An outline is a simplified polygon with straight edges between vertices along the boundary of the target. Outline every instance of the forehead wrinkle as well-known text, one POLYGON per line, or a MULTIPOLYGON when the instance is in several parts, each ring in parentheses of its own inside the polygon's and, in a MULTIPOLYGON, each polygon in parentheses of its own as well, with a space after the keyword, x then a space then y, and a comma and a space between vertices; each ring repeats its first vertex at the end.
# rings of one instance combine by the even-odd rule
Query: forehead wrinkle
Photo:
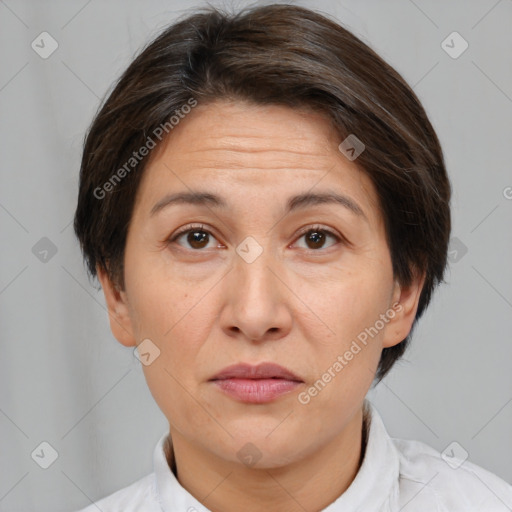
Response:
MULTIPOLYGON (((240 179, 247 182, 254 178, 258 184, 264 185, 266 184, 261 182, 262 176, 256 174, 268 171, 289 171, 299 173, 308 172, 317 174, 326 172, 324 167, 320 166, 312 168, 304 162, 300 165, 301 162, 290 164, 291 163, 273 161, 263 166, 264 162, 259 162, 258 165, 224 160, 202 160, 196 165, 192 165, 185 170, 185 172, 204 172, 209 173, 209 171, 217 173, 216 179, 227 177, 234 179, 240 179), (229 172, 234 170, 243 171, 233 176, 229 176, 229 172), (254 176, 249 177, 247 176, 255 173, 254 176)), ((300 176, 290 177, 290 179, 306 179, 302 173, 300 176)))
POLYGON ((192 150, 189 152, 208 151, 227 151, 254 152, 275 151, 295 153, 302 155, 310 155, 319 156, 324 155, 326 151, 332 150, 327 140, 317 136, 313 139, 311 135, 286 132, 286 135, 280 135, 273 132, 271 137, 268 133, 259 135, 255 134, 247 135, 236 134, 232 135, 222 134, 209 134, 205 137, 200 138, 204 147, 192 150), (303 151, 302 148, 310 146, 309 150, 303 151), (323 151, 315 151, 316 148, 321 148, 323 151))
POLYGON ((203 169, 231 169, 236 168, 249 170, 254 169, 281 169, 313 171, 317 172, 332 166, 332 156, 322 153, 315 153, 295 151, 288 149, 261 149, 257 150, 251 149, 206 149, 194 149, 180 155, 174 154, 174 162, 180 161, 180 165, 184 170, 203 169))
POLYGON ((215 147, 209 147, 198 149, 194 149, 187 152, 191 154, 195 153, 210 152, 217 152, 248 153, 262 153, 266 152, 271 153, 275 152, 278 153, 287 153, 299 155, 304 156, 326 157, 327 155, 322 152, 317 153, 306 151, 297 151, 290 149, 262 148, 257 148, 245 147, 241 146, 239 147, 221 147, 223 148, 215 147))

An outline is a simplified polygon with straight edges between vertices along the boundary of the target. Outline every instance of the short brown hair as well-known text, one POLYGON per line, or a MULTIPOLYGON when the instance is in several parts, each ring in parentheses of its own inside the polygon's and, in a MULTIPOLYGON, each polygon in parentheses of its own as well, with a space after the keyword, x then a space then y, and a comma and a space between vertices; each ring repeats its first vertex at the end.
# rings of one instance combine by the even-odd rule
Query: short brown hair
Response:
MULTIPOLYGON (((136 162, 136 172, 122 172, 124 178, 98 200, 98 188, 106 184, 147 141, 150 134, 169 121, 191 98, 202 103, 223 99, 250 101, 257 104, 278 104, 296 108, 313 108, 325 114, 342 141, 352 133, 366 146, 356 161, 375 186, 384 220, 395 280, 407 287, 417 273, 426 275, 413 327, 429 303, 434 287, 442 281, 446 265, 451 222, 449 206, 451 191, 438 138, 419 100, 400 75, 364 43, 343 27, 323 15, 301 7, 281 4, 247 8, 233 14, 210 7, 196 12, 168 27, 138 55, 125 71, 95 117, 86 137, 81 165, 78 203, 74 220, 74 228, 86 261, 90 277, 95 277, 98 264, 121 289, 125 289, 123 263, 126 238, 137 192, 148 158, 136 162)), ((380 381, 405 351, 412 332, 400 344, 383 350, 377 374, 380 381)))

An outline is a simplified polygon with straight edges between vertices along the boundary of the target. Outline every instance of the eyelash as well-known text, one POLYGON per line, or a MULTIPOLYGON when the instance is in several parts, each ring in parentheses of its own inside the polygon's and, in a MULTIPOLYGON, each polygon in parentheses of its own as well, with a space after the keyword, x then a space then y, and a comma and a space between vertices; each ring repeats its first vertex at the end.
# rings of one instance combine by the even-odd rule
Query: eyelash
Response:
MULTIPOLYGON (((308 233, 313 231, 316 232, 321 232, 326 234, 334 238, 337 243, 345 242, 344 238, 333 231, 324 227, 320 225, 307 226, 309 227, 304 228, 300 231, 296 240, 300 239, 302 237, 308 233)), ((176 233, 167 239, 166 244, 169 245, 173 243, 183 235, 193 231, 200 231, 208 234, 215 238, 215 235, 201 224, 202 225, 191 225, 187 226, 176 233)), ((314 252, 318 252, 323 249, 308 249, 309 251, 314 252)), ((201 250, 197 250, 191 249, 192 251, 197 252, 201 252, 201 250)))

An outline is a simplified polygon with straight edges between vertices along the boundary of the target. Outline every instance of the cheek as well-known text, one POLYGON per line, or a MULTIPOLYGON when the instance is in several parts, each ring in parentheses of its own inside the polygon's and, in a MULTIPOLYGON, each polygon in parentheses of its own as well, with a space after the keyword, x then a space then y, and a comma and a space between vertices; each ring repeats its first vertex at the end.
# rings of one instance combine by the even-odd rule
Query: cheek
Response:
POLYGON ((332 291, 323 304, 323 319, 335 333, 329 332, 329 336, 325 337, 313 334, 314 330, 311 326, 308 336, 310 340, 310 360, 314 362, 314 375, 299 402, 309 417, 320 417, 318 428, 323 429, 322 422, 328 423, 335 432, 343 418, 339 417, 339 411, 350 411, 354 406, 362 401, 372 383, 380 358, 382 347, 381 340, 384 330, 372 329, 386 309, 386 294, 365 283, 354 283, 332 291))
POLYGON ((154 302, 148 301, 144 306, 144 322, 146 330, 160 349, 160 355, 151 365, 143 367, 146 381, 151 393, 159 407, 175 428, 182 432, 186 432, 187 425, 208 423, 207 415, 193 396, 197 396, 198 369, 198 361, 204 342, 208 337, 209 324, 204 310, 199 307, 196 300, 191 303, 186 296, 177 294, 172 300, 154 302))
POLYGON ((320 294, 311 289, 309 296, 318 298, 311 307, 328 327, 318 330, 320 322, 316 319, 303 328, 308 331, 305 335, 310 341, 311 359, 314 363, 314 380, 299 403, 311 413, 325 419, 329 415, 332 419, 332 425, 338 425, 335 411, 350 410, 353 405, 363 399, 372 382, 379 362, 382 349, 381 341, 385 328, 380 320, 380 315, 387 311, 390 288, 389 280, 383 273, 369 271, 364 274, 345 275, 344 281, 327 283, 320 294), (328 333, 325 337, 319 333, 328 333))
POLYGON ((333 279, 325 280, 320 286, 310 283, 302 289, 301 296, 308 297, 307 305, 312 313, 311 320, 308 320, 310 334, 320 347, 332 347, 340 350, 367 328, 374 325, 379 316, 387 310, 391 286, 390 281, 386 276, 381 267, 381 272, 373 272, 370 267, 363 272, 345 273, 340 280, 333 279), (321 332, 326 333, 326 336, 313 335, 313 326, 321 327, 321 332))
POLYGON ((150 366, 144 367, 145 378, 149 389, 157 405, 173 427, 184 434, 189 429, 191 425, 208 425, 208 415, 205 409, 199 405, 198 401, 193 395, 194 391, 191 383, 186 380, 187 371, 183 371, 178 375, 175 369, 161 356, 150 366))
POLYGON ((193 312, 201 298, 199 293, 195 293, 191 290, 190 285, 170 275, 163 275, 154 269, 144 272, 141 267, 141 274, 145 279, 134 278, 135 285, 130 290, 132 308, 139 322, 140 334, 147 337, 153 337, 163 343, 167 344, 169 340, 176 336, 176 332, 183 328, 183 324, 189 322, 188 318, 193 312))
POLYGON ((132 288, 132 304, 137 320, 137 340, 149 338, 159 350, 159 355, 150 365, 142 367, 149 388, 155 400, 163 411, 175 417, 176 411, 187 407, 184 388, 192 391, 195 383, 196 361, 203 342, 207 338, 208 316, 199 297, 190 292, 190 287, 177 285, 167 286, 168 280, 154 279, 146 274, 144 282, 138 280, 139 288, 132 288))

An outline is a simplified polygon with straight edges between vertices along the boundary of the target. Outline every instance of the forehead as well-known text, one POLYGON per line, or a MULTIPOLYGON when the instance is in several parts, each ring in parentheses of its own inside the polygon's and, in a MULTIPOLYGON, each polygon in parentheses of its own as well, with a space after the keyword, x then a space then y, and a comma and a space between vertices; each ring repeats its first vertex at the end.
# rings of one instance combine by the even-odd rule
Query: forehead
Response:
POLYGON ((352 197, 371 221, 379 222, 376 192, 369 178, 354 162, 350 161, 338 150, 339 136, 326 117, 309 109, 294 109, 280 105, 258 105, 242 102, 217 101, 209 104, 200 104, 175 127, 167 138, 151 154, 137 196, 137 205, 148 214, 164 195, 177 192, 188 192, 192 189, 210 190, 221 196, 225 196, 228 207, 238 199, 244 201, 264 197, 267 201, 280 200, 299 193, 321 191, 330 191, 352 197))

